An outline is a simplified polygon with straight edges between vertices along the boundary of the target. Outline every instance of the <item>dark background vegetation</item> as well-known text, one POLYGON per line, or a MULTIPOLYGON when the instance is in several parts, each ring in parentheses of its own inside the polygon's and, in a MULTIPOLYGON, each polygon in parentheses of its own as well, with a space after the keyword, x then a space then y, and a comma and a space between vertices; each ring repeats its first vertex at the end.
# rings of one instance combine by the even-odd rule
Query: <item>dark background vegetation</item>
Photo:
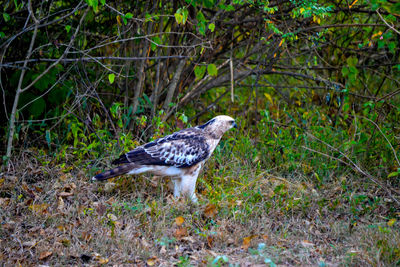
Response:
POLYGON ((240 1, 187 0, 183 1, 15 1, 1 1, 2 12, 0 28, 1 146, 0 198, 4 211, 0 218, 1 259, 11 264, 36 262, 74 264, 96 261, 100 264, 115 263, 147 264, 210 265, 255 263, 349 265, 385 265, 400 264, 398 219, 400 215, 400 97, 400 3, 390 0, 314 1, 240 1), (177 130, 204 122, 218 114, 230 115, 237 120, 240 129, 226 135, 197 182, 201 205, 192 206, 170 199, 166 181, 150 177, 120 178, 105 184, 92 184, 87 181, 93 174, 108 167, 112 158, 141 144, 177 130), (91 227, 94 220, 99 227, 91 227))

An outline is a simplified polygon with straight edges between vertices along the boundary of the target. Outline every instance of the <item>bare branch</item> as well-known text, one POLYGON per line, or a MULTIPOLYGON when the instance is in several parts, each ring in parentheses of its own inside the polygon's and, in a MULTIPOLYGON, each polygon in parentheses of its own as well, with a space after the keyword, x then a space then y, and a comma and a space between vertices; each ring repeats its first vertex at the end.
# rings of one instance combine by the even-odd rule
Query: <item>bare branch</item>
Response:
POLYGON ((168 110, 169 109, 169 105, 171 102, 173 97, 179 80, 184 67, 186 62, 183 58, 179 62, 172 80, 168 89, 167 96, 164 102, 163 108, 164 110, 168 110))

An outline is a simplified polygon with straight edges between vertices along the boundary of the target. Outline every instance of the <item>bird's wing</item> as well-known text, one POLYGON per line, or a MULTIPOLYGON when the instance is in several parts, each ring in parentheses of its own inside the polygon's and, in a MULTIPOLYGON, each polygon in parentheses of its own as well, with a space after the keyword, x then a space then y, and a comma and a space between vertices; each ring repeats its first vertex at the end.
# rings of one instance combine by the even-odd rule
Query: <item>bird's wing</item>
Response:
POLYGON ((189 128, 164 137, 139 147, 123 155, 118 159, 113 162, 114 164, 133 163, 144 165, 152 165, 173 166, 180 168, 189 167, 205 159, 209 156, 209 146, 206 141, 206 137, 202 134, 201 130, 193 128, 189 128))

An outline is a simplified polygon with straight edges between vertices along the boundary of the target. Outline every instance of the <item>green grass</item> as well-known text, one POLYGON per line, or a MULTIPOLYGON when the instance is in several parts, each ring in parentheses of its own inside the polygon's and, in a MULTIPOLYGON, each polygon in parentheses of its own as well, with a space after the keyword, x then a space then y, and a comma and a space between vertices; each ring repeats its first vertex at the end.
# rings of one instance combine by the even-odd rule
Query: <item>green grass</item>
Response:
MULTIPOLYGON (((66 145, 57 147, 33 148, 20 152, 19 157, 12 159, 12 169, 0 175, 0 199, 2 208, 0 227, 0 260, 7 265, 22 264, 72 265, 91 264, 98 265, 125 264, 193 266, 234 266, 246 264, 344 266, 391 266, 400 264, 400 241, 398 197, 392 188, 396 183, 396 177, 386 177, 392 170, 393 153, 384 137, 377 131, 373 131, 365 124, 358 123, 351 132, 325 125, 317 115, 310 115, 301 122, 307 127, 300 127, 293 117, 289 125, 272 121, 266 113, 255 126, 238 117, 239 129, 226 134, 201 173, 197 185, 198 204, 189 203, 182 199, 173 199, 168 179, 162 179, 148 175, 119 177, 104 183, 93 183, 89 181, 94 172, 107 168, 111 159, 141 143, 128 134, 120 133, 119 146, 110 133, 104 130, 88 135, 77 123, 69 140, 75 144, 72 148, 66 145), (348 165, 352 161, 363 171, 373 176, 367 177, 348 165), (183 220, 182 226, 176 222, 181 216, 183 220)), ((166 134, 175 130, 157 119, 156 126, 166 134)), ((384 128, 388 140, 393 140, 393 135, 384 128)), ((156 130, 154 138, 162 133, 156 130)))
POLYGON ((400 263, 400 233, 397 220, 393 225, 388 225, 389 219, 398 216, 391 201, 378 186, 352 172, 344 172, 337 176, 333 170, 331 175, 318 180, 300 165, 294 169, 291 163, 267 169, 261 162, 266 159, 257 154, 249 137, 240 136, 233 140, 228 136, 209 161, 199 179, 197 189, 200 200, 198 205, 172 198, 167 179, 160 179, 149 176, 123 177, 104 183, 90 183, 87 170, 64 166, 65 171, 59 167, 48 165, 40 165, 34 160, 16 161, 15 172, 3 174, 0 193, 3 203, 0 232, 1 246, 1 260, 10 265, 46 264, 50 265, 93 264, 144 264, 188 266, 221 266, 229 264, 262 264, 268 261, 278 265, 343 265, 348 266, 373 265, 388 266, 400 263), (180 216, 184 218, 183 224, 179 227, 174 220, 180 216), (248 236, 250 240, 247 248, 243 241, 248 236))

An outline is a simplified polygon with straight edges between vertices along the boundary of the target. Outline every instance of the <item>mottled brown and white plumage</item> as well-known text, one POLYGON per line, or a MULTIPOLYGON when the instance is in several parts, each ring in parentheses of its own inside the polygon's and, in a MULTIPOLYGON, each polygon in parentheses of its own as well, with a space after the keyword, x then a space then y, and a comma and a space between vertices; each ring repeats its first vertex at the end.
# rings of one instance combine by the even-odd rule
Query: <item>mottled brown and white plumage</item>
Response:
POLYGON ((211 155, 225 132, 236 126, 234 119, 228 116, 222 115, 214 118, 202 125, 185 129, 138 147, 131 151, 122 155, 111 163, 120 165, 119 166, 94 176, 92 180, 100 181, 125 174, 138 174, 146 172, 161 176, 171 176, 174 186, 174 196, 179 197, 183 195, 189 197, 192 201, 196 202, 197 198, 195 194, 195 189, 197 178, 201 169, 205 162, 211 155))

